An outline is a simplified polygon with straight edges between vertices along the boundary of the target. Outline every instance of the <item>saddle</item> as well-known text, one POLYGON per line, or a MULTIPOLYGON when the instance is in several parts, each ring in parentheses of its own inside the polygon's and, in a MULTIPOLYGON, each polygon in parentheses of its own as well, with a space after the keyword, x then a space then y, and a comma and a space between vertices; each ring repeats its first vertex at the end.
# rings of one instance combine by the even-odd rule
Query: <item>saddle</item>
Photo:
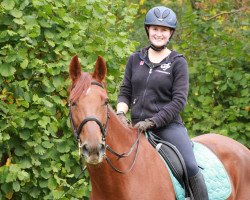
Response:
POLYGON ((176 147, 170 143, 162 140, 157 136, 151 132, 149 130, 146 135, 148 138, 148 140, 152 146, 156 149, 167 164, 172 172, 174 176, 180 184, 185 191, 185 198, 191 197, 192 200, 193 195, 190 187, 188 178, 186 166, 182 156, 176 147))
MULTIPOLYGON (((232 191, 231 182, 226 170, 222 163, 214 153, 210 149, 203 145, 199 143, 190 141, 192 145, 195 157, 197 161, 198 167, 202 170, 208 191, 209 199, 218 200, 223 200, 228 199, 232 191)), ((151 132, 147 132, 146 136, 151 145, 156 148, 160 156, 164 161, 169 171, 172 180, 176 195, 176 200, 190 199, 194 199, 189 183, 186 167, 183 159, 180 153, 175 146, 167 142, 162 140, 151 132)))

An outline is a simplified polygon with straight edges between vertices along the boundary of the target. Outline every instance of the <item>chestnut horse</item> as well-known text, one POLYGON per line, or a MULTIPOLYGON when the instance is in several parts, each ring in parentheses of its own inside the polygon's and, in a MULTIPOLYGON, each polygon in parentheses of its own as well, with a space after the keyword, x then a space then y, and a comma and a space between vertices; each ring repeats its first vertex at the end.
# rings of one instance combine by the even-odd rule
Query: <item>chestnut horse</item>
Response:
MULTIPOLYGON (((170 175, 164 163, 154 148, 149 143, 144 135, 139 133, 135 128, 124 125, 117 117, 115 113, 108 104, 108 98, 107 91, 105 87, 106 67, 105 61, 99 56, 96 62, 94 72, 91 74, 82 72, 80 63, 76 55, 70 61, 69 71, 72 82, 70 89, 70 119, 73 131, 78 143, 81 154, 85 159, 90 177, 92 189, 90 199, 95 200, 175 200, 175 194, 170 175)), ((203 144, 210 148, 222 162, 229 175, 231 181, 232 189, 230 200, 245 200, 250 199, 250 151, 241 144, 227 137, 216 134, 206 134, 192 139, 203 144)))

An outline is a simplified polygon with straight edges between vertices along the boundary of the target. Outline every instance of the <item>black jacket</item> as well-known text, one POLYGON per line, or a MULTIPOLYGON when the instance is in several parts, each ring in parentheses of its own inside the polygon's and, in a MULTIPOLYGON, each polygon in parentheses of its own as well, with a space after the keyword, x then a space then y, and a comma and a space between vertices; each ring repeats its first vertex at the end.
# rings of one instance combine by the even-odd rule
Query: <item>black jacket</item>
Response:
POLYGON ((188 90, 188 65, 183 55, 179 54, 175 51, 172 51, 169 56, 160 63, 153 65, 149 60, 147 55, 148 47, 147 47, 131 55, 127 63, 123 81, 118 98, 118 102, 125 102, 131 109, 131 115, 132 123, 134 124, 147 118, 153 120, 155 123, 157 128, 162 127, 172 122, 176 122, 183 123, 179 113, 184 109, 187 100, 188 90))

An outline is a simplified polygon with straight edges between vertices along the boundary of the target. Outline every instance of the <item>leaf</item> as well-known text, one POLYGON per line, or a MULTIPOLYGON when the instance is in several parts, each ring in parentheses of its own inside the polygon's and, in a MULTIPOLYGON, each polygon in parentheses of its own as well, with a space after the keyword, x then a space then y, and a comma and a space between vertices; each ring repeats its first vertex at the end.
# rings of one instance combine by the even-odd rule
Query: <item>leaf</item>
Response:
POLYGON ((114 25, 116 22, 116 16, 114 14, 110 13, 108 13, 106 17, 107 17, 107 20, 110 24, 114 25))
POLYGON ((52 47, 55 47, 55 42, 51 40, 47 40, 48 44, 52 47))
POLYGON ((27 6, 28 6, 30 2, 28 1, 30 0, 23 0, 21 5, 20 6, 21 11, 22 10, 27 6))
POLYGON ((56 103, 58 105, 64 106, 68 103, 67 102, 63 102, 63 101, 60 96, 59 96, 53 95, 55 96, 52 96, 54 103, 56 103))
POLYGON ((9 112, 9 108, 8 105, 7 105, 2 101, 0 101, 0 109, 3 113, 7 114, 9 112))
POLYGON ((48 181, 48 187, 50 190, 54 190, 57 186, 57 184, 56 180, 52 177, 50 177, 48 181))
POLYGON ((1 64, 0 67, 0 74, 5 77, 8 77, 14 75, 14 74, 16 71, 17 70, 13 67, 12 67, 10 63, 3 63, 5 64, 1 64))
POLYGON ((28 102, 24 100, 20 100, 18 105, 20 105, 26 108, 29 108, 29 103, 28 102))
POLYGON ((30 180, 30 176, 26 171, 22 170, 18 173, 18 179, 23 182, 26 181, 24 182, 28 182, 30 180))
POLYGON ((8 199, 11 200, 13 195, 13 192, 9 192, 4 196, 8 199))
POLYGON ((62 44, 65 46, 69 48, 72 48, 73 50, 73 46, 72 43, 70 41, 66 41, 62 44))
POLYGON ((26 130, 20 130, 20 138, 22 138, 24 140, 28 140, 30 137, 30 132, 26 130))
MULTIPOLYGON (((17 35, 17 33, 13 31, 9 30, 7 30, 7 32, 9 36, 13 36, 17 35)), ((10 59, 14 59, 16 57, 14 56, 10 59)), ((13 60, 8 60, 8 62, 11 62, 13 60)))
POLYGON ((213 77, 212 74, 206 74, 206 79, 205 77, 206 82, 212 82, 213 81, 213 77))
MULTIPOLYGON (((62 197, 64 193, 64 191, 61 191, 55 190, 54 189, 53 194, 54 199, 62 199, 63 200, 62 197)), ((66 200, 66 198, 64 199, 66 200)), ((82 195, 82 197, 83 197, 83 196, 82 195)))
POLYGON ((6 179, 8 172, 8 167, 6 166, 1 166, 0 169, 0 182, 3 183, 7 180, 6 179))
POLYGON ((63 77, 59 76, 55 76, 53 79, 53 84, 55 87, 56 88, 62 88, 63 84, 65 81, 63 77))
MULTIPOLYGON (((15 173, 8 173, 7 177, 6 178, 6 182, 9 183, 17 180, 17 172, 13 172, 15 173)), ((12 166, 11 164, 10 168, 12 166)))
POLYGON ((24 59, 23 62, 22 61, 20 65, 22 69, 26 69, 28 65, 28 59, 24 59))
POLYGON ((34 198, 32 199, 38 199, 39 196, 41 192, 39 188, 34 187, 30 189, 32 190, 29 191, 30 196, 34 198))
POLYGON ((38 155, 43 155, 46 151, 45 150, 41 145, 37 145, 34 149, 35 153, 40 154, 38 155))
POLYGON ((52 39, 56 36, 53 35, 55 34, 49 31, 47 29, 44 33, 47 38, 52 39))
POLYGON ((48 180, 40 180, 39 182, 39 186, 42 188, 48 188, 48 180))
POLYGON ((14 192, 15 191, 16 192, 20 191, 20 185, 18 181, 14 181, 16 182, 13 182, 12 186, 13 185, 14 192))
POLYGON ((50 93, 53 91, 54 91, 55 88, 54 88, 52 83, 51 80, 50 80, 46 77, 44 77, 43 80, 43 85, 44 83, 43 89, 45 92, 50 93))
POLYGON ((70 147, 67 142, 63 142, 63 143, 58 144, 57 149, 60 153, 66 153, 70 151, 70 147))
MULTIPOLYGON (((44 170, 41 171, 41 176, 46 179, 49 179, 51 176, 52 175, 44 170)), ((47 183, 46 181, 46 185, 47 187, 47 183)))
POLYGON ((54 146, 54 144, 48 141, 45 141, 42 143, 43 147, 44 147, 48 149, 54 146))
MULTIPOLYGON (((35 159, 33 159, 32 162, 32 164, 36 166, 40 166, 42 164, 39 160, 35 159)), ((35 145, 34 144, 34 146, 35 146, 35 145)))
POLYGON ((21 160, 19 164, 21 169, 28 169, 32 167, 32 165, 29 159, 27 158, 25 158, 21 160))
POLYGON ((13 121, 20 127, 24 127, 25 125, 25 120, 22 118, 17 118, 13 121))
POLYGON ((24 14, 20 11, 16 9, 14 9, 10 11, 10 14, 16 18, 18 18, 22 17, 22 14, 24 14))
POLYGON ((4 9, 7 10, 12 10, 14 8, 15 4, 16 3, 12 0, 3 0, 1 4, 4 9))
POLYGON ((24 20, 16 18, 12 20, 17 24, 22 25, 25 23, 24 20))
POLYGON ((63 162, 67 162, 65 161, 69 160, 69 155, 67 154, 62 155, 60 158, 63 162))
POLYGON ((40 26, 36 25, 33 26, 33 27, 29 29, 29 37, 34 38, 38 37, 38 35, 39 37, 41 33, 40 26))
POLYGON ((45 116, 43 116, 38 122, 38 124, 42 126, 43 127, 44 127, 48 124, 49 124, 51 120, 50 119, 49 117, 45 116))

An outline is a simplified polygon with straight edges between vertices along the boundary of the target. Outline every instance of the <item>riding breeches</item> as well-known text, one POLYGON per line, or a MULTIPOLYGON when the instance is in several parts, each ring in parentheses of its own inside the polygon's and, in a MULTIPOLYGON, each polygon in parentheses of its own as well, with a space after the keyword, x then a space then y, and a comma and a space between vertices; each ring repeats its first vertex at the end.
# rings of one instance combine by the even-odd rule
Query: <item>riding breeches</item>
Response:
POLYGON ((189 177, 193 176, 197 174, 199 170, 193 151, 190 139, 188 135, 187 130, 184 125, 177 123, 172 123, 167 126, 159 129, 152 130, 152 132, 158 136, 163 140, 168 142, 174 145, 178 149, 182 156, 184 160, 185 164, 187 168, 187 172, 189 177))

